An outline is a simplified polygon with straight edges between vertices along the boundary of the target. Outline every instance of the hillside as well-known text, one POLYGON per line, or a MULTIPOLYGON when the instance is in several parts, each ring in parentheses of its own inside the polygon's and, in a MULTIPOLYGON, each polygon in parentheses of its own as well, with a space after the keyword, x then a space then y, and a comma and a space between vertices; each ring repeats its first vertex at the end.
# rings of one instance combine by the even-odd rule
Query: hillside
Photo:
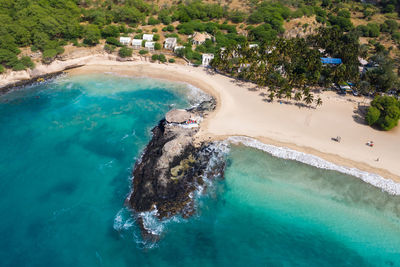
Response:
MULTIPOLYGON (((3 26, 0 30, 0 73, 23 70, 29 68, 40 62, 47 64, 58 58, 65 58, 72 54, 78 55, 85 48, 96 47, 109 53, 118 54, 122 57, 129 57, 132 53, 151 56, 157 61, 159 53, 176 60, 181 57, 195 64, 201 64, 202 53, 218 54, 221 48, 230 48, 251 43, 267 48, 282 39, 306 39, 306 46, 318 48, 322 51, 331 50, 330 53, 315 54, 316 58, 323 56, 330 56, 346 59, 346 46, 353 44, 354 58, 362 58, 374 66, 381 65, 380 69, 372 69, 359 77, 358 71, 359 62, 345 60, 341 66, 331 70, 335 74, 330 82, 340 83, 351 80, 361 92, 382 91, 398 88, 398 70, 400 33, 399 29, 398 2, 391 0, 381 1, 375 5, 351 1, 330 0, 316 1, 305 0, 301 1, 264 2, 255 0, 243 1, 234 0, 228 1, 184 1, 170 0, 148 1, 137 0, 115 1, 108 0, 96 1, 79 1, 65 0, 61 1, 5 0, 0 4, 0 21, 3 26), (154 33, 155 51, 145 49, 131 50, 130 45, 126 48, 119 41, 120 35, 140 39, 144 33, 154 33), (334 40, 324 40, 322 45, 321 28, 335 29, 345 36, 337 46, 343 48, 337 49, 329 48, 334 40), (178 39, 178 45, 185 47, 177 53, 163 49, 163 41, 170 36, 178 39), (192 35, 197 32, 207 33, 212 37, 197 45, 191 43, 192 35), (351 73, 352 77, 346 74, 341 75, 337 73, 351 73)), ((316 82, 327 85, 327 73, 316 82)), ((293 53, 289 62, 296 61, 293 53)))

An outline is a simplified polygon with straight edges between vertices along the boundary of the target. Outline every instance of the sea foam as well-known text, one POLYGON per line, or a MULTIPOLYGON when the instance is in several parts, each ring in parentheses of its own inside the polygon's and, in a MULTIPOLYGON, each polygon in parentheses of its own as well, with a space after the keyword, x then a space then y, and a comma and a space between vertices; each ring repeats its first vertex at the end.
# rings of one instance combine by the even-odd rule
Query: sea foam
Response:
POLYGON ((356 168, 351 168, 335 164, 316 156, 293 150, 288 148, 265 144, 252 138, 241 136, 228 137, 227 141, 233 144, 241 144, 264 151, 276 157, 298 161, 318 168, 337 171, 346 174, 354 176, 360 179, 393 195, 400 195, 400 184, 388 179, 386 179, 379 175, 362 171, 356 168))

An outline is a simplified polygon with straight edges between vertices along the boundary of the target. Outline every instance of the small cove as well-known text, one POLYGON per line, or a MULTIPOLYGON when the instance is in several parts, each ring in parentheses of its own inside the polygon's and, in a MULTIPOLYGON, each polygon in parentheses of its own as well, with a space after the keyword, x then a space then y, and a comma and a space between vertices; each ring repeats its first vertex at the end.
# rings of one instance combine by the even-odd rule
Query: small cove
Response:
POLYGON ((216 266, 271 265, 328 266, 361 265, 382 266, 399 265, 400 229, 400 199, 352 177, 332 171, 322 170, 297 162, 275 158, 261 151, 241 146, 231 146, 225 180, 216 182, 205 196, 198 198, 198 214, 190 219, 175 218, 164 224, 161 241, 151 248, 141 245, 138 229, 130 220, 130 215, 122 211, 125 198, 130 190, 131 168, 151 137, 150 131, 171 107, 190 107, 192 96, 186 85, 151 79, 96 74, 63 78, 0 96, 0 121, 2 128, 0 135, 0 192, 2 196, 0 210, 4 215, 0 227, 0 252, 4 266, 135 266, 216 266), (118 214, 125 225, 124 229, 116 230, 115 221, 118 214))

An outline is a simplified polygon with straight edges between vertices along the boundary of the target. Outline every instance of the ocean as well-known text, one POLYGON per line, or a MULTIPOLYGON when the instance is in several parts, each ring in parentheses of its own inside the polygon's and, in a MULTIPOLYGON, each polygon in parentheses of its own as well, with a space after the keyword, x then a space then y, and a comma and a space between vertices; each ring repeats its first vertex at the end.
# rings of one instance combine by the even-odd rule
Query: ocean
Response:
POLYGON ((400 266, 400 197, 392 195, 355 177, 332 170, 321 169, 296 161, 275 157, 259 149, 236 144, 221 143, 221 149, 229 148, 226 157, 227 165, 224 179, 220 178, 210 184, 205 192, 196 196, 197 213, 187 220, 178 216, 159 222, 152 213, 143 214, 149 227, 162 236, 157 243, 144 242, 129 210, 123 204, 131 189, 131 169, 151 137, 151 130, 169 109, 189 107, 205 97, 201 92, 186 84, 151 79, 118 76, 111 73, 58 78, 52 81, 14 91, 0 97, 0 214, 0 266, 400 266))

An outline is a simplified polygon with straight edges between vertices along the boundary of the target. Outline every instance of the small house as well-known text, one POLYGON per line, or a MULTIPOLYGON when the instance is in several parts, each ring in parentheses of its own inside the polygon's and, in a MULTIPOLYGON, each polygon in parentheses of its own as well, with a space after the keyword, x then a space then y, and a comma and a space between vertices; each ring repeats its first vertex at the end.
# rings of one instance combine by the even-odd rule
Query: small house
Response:
POLYGON ((149 51, 153 51, 155 48, 154 49, 155 45, 155 42, 146 42, 145 45, 145 49, 146 47, 149 51))
POLYGON ((149 41, 153 41, 153 39, 154 35, 152 34, 143 34, 143 40, 149 41))
POLYGON ((258 48, 258 44, 250 44, 249 47, 250 49, 254 48, 258 48))
POLYGON ((209 66, 209 62, 210 63, 213 58, 214 60, 214 54, 202 54, 202 66, 209 66))
POLYGON ((177 42, 177 38, 169 37, 171 38, 166 38, 164 45, 164 47, 165 49, 174 50, 174 49, 176 46, 177 42))
POLYGON ((200 45, 204 43, 207 39, 213 40, 213 38, 210 34, 206 33, 203 33, 197 32, 192 36, 192 43, 195 45, 200 45))
POLYGON ((120 37, 119 42, 124 45, 129 45, 131 41, 131 38, 129 37, 120 37))
POLYGON ((143 40, 141 39, 133 39, 132 41, 132 45, 133 49, 141 49, 143 40))

